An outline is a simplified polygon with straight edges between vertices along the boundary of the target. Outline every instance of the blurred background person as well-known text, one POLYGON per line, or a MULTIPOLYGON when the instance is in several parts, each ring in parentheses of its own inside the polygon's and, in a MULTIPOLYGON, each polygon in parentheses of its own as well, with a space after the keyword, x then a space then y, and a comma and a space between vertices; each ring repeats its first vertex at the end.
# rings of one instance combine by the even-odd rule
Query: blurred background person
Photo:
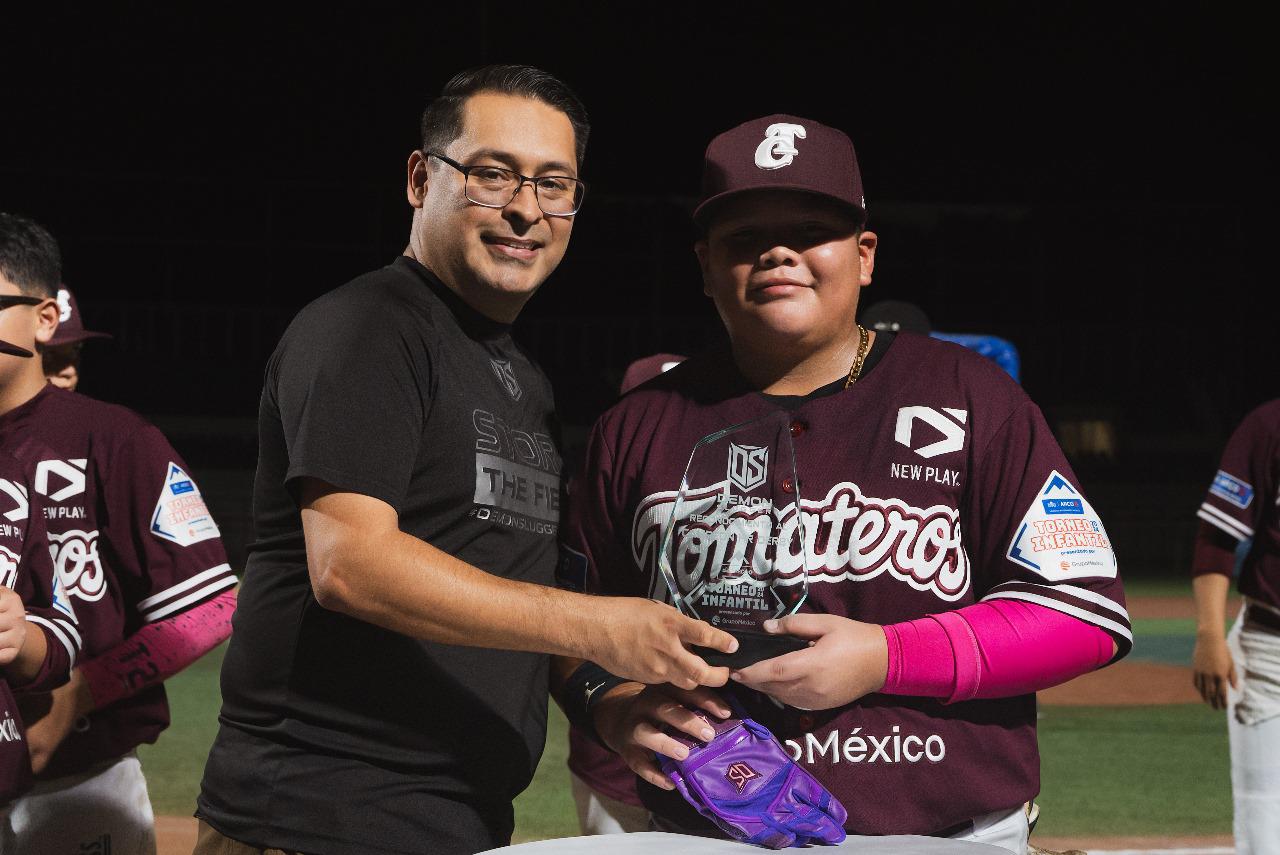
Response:
POLYGON ((70 391, 75 391, 78 385, 81 353, 85 342, 92 339, 112 339, 109 334, 85 329, 75 295, 64 285, 58 289, 57 300, 59 311, 59 326, 48 344, 38 346, 45 375, 54 386, 70 391))

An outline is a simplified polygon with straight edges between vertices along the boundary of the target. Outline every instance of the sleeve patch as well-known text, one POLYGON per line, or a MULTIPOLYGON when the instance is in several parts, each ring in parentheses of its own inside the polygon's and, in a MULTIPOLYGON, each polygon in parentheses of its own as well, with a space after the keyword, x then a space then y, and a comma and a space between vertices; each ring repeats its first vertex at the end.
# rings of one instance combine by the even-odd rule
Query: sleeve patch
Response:
POLYGON ((1213 495, 1241 509, 1246 509, 1251 503, 1254 491, 1251 485, 1220 469, 1216 474, 1209 492, 1213 495))
POLYGON ((1057 471, 1053 471, 1027 510, 1008 549, 1007 558, 1052 582, 1085 577, 1117 578, 1117 565, 1112 545, 1096 512, 1079 491, 1057 471))
POLYGON ((220 533, 194 481, 182 468, 171 462, 154 511, 150 527, 151 533, 159 538, 173 542, 185 547, 218 537, 220 533))
POLYGON ((62 582, 60 575, 55 571, 52 576, 52 607, 56 609, 74 621, 78 620, 74 608, 62 582))

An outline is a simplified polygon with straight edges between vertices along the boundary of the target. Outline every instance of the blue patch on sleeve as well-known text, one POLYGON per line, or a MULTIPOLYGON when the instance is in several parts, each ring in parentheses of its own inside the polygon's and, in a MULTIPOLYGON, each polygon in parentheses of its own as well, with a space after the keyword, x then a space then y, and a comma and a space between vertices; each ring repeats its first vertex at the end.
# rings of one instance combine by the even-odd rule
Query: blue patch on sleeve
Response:
POLYGON ((1076 499, 1042 499, 1042 505, 1046 514, 1054 515, 1063 514, 1074 514, 1079 515, 1084 513, 1082 500, 1076 499))
POLYGON ((1254 492, 1251 485, 1219 469, 1210 488, 1210 493, 1241 509, 1247 508, 1251 502, 1254 492))

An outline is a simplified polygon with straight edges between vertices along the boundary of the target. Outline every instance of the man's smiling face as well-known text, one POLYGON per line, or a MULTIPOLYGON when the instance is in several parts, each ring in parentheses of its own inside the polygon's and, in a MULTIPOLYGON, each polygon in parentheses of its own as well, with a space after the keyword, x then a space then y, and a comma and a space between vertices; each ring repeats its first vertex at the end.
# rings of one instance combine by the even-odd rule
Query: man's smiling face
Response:
MULTIPOLYGON (((573 217, 549 217, 540 210, 532 184, 523 185, 513 200, 503 208, 488 208, 468 202, 464 194, 464 174, 436 158, 427 158, 425 191, 420 200, 421 212, 415 225, 423 261, 442 281, 476 309, 497 320, 510 320, 562 260, 572 231, 573 217)), ((466 167, 485 165, 501 167, 532 177, 555 175, 577 177, 574 131, 567 114, 537 99, 481 91, 467 99, 463 107, 463 131, 442 153, 466 167)))

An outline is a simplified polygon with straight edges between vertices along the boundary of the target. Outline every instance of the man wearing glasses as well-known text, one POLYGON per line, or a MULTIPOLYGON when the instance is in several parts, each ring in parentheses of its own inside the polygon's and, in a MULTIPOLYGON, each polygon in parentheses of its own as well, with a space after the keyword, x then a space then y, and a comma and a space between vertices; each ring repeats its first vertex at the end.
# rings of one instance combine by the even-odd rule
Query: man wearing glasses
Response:
POLYGON ((257 853, 266 848, 329 853, 468 853, 508 844, 513 827, 512 799, 528 785, 545 742, 548 653, 590 658, 645 682, 713 685, 727 681, 727 669, 709 667, 683 645, 736 646, 729 636, 646 599, 588 598, 552 588, 562 480, 551 391, 541 371, 511 340, 509 324, 563 257, 585 188, 578 175, 589 131, 584 110, 564 84, 537 68, 492 66, 457 75, 423 115, 423 147, 408 158, 406 192, 415 213, 404 256, 317 299, 296 317, 268 363, 260 413, 260 452, 254 499, 256 529, 222 677, 223 709, 198 802, 201 853, 257 853))

